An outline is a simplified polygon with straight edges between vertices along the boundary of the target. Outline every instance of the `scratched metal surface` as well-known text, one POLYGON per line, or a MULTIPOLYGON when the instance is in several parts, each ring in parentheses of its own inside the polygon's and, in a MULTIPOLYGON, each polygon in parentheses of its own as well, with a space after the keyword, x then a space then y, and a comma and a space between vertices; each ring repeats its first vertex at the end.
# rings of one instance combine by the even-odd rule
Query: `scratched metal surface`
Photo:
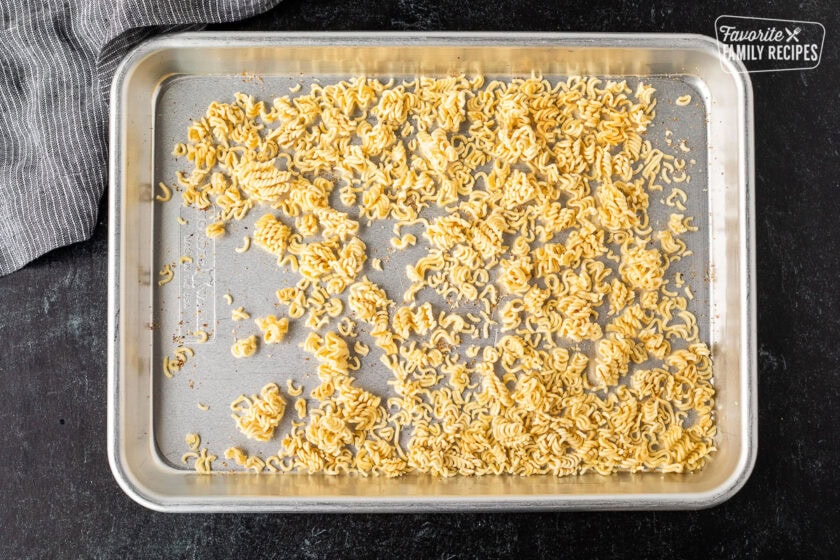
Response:
MULTIPOLYGON (((276 382, 284 391, 289 377, 305 387, 304 397, 318 384, 315 360, 298 346, 309 332, 301 319, 293 322, 289 333, 281 345, 261 345, 255 357, 236 360, 229 350, 235 339, 259 333, 252 319, 272 313, 283 317, 287 308, 277 305, 275 290, 296 284, 299 274, 277 267, 274 257, 254 246, 244 254, 234 251, 253 230, 253 223, 270 208, 257 207, 242 221, 229 223, 227 236, 212 241, 203 232, 213 212, 183 207, 176 192, 171 202, 154 205, 154 271, 187 255, 194 260, 177 264, 174 281, 154 289, 153 416, 154 443, 160 458, 173 468, 186 469, 180 458, 188 450, 183 437, 189 432, 199 432, 203 445, 219 456, 228 446, 237 445, 265 457, 275 453, 296 414, 290 406, 273 440, 264 444, 246 439, 236 428, 228 405, 239 395, 255 393, 268 382, 276 382), (163 375, 162 360, 181 343, 195 350, 195 356, 170 380, 163 375), (231 310, 242 305, 252 320, 232 321, 231 310), (192 335, 198 328, 212 333, 209 342, 199 345, 192 335), (232 306, 225 301, 225 293, 233 296, 232 306), (198 402, 209 406, 209 410, 198 409, 198 402)), ((657 149, 694 162, 686 165, 692 180, 678 185, 688 193, 687 212, 700 230, 682 237, 694 254, 673 264, 668 275, 673 284, 674 273, 682 271, 695 297, 688 305, 697 317, 701 339, 708 340, 711 306, 708 280, 710 243, 707 165, 707 99, 691 78, 678 75, 643 78, 657 89, 656 117, 646 136, 657 149), (689 106, 676 106, 675 98, 687 94, 693 96, 689 106), (685 154, 677 146, 684 139, 691 151, 685 154)), ((213 100, 232 101, 234 92, 245 92, 269 103, 276 96, 289 94, 289 88, 302 83, 304 93, 316 81, 323 84, 350 76, 287 75, 279 76, 205 75, 183 74, 164 81, 155 100, 154 145, 154 182, 174 183, 176 171, 188 171, 191 167, 185 158, 178 160, 171 153, 174 144, 186 141, 186 128, 213 100)), ((406 266, 426 253, 418 227, 404 229, 417 235, 419 245, 404 251, 391 250, 392 220, 361 227, 360 236, 369 249, 364 272, 397 302, 408 285, 404 270, 406 266), (381 258, 384 271, 372 270, 370 258, 381 258)), ((359 385, 384 397, 392 394, 387 383, 391 373, 378 361, 381 353, 361 327, 360 339, 372 348, 356 375, 359 385)), ((671 187, 661 182, 665 190, 651 193, 649 213, 654 230, 665 228, 669 214, 680 211, 663 203, 671 187)), ((448 309, 440 298, 424 289, 417 301, 431 301, 437 310, 448 309)), ((498 332, 491 328, 489 340, 472 340, 465 336, 462 346, 493 344, 498 332)), ((622 76, 634 88, 639 78, 622 76)), ((562 77, 546 76, 553 81, 562 77)))

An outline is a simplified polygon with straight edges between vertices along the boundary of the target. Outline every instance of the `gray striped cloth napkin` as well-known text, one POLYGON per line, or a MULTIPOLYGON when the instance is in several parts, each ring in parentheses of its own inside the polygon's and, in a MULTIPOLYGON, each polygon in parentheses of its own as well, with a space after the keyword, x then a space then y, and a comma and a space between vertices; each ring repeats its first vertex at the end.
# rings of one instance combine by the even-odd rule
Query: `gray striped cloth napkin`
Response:
POLYGON ((275 6, 280 0, 1 0, 0 5, 0 276, 15 270, 51 249, 89 238, 96 222, 98 204, 106 184, 108 90, 115 70, 124 54, 144 39, 159 33, 200 29, 205 24, 245 19, 275 6))

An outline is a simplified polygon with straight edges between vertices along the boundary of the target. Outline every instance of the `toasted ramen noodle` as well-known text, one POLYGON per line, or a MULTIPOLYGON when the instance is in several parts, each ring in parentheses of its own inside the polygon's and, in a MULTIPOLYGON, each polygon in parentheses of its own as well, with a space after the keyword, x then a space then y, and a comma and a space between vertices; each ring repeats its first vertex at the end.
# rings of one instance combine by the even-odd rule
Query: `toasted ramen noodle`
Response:
POLYGON ((300 398, 295 401, 295 409, 297 413, 299 418, 302 419, 306 418, 307 412, 307 404, 306 399, 300 398))
POLYGON ((238 340, 232 345, 231 350, 232 355, 237 358, 244 358, 252 356, 256 353, 257 347, 257 338, 254 334, 246 338, 238 340))
POLYGON ((194 459, 194 468, 197 473, 204 474, 209 474, 212 470, 212 463, 218 458, 214 455, 210 454, 206 448, 201 448, 200 450, 187 452, 182 457, 182 461, 186 464, 189 459, 194 459))
POLYGON ((239 253, 244 253, 248 251, 250 247, 251 242, 251 238, 247 236, 246 235, 243 239, 243 245, 239 247, 238 247, 234 250, 239 253))
POLYGON ((199 435, 195 433, 188 433, 185 438, 187 444, 189 448, 195 451, 200 447, 201 439, 199 435))
POLYGON ((262 388, 259 395, 253 395, 249 398, 241 394, 236 400, 231 403, 231 409, 235 412, 231 416, 235 421, 238 428, 246 437, 260 441, 268 441, 273 437, 275 429, 282 419, 285 411, 286 402, 276 384, 270 383, 262 388))
POLYGON ((266 344, 275 344, 281 342, 287 333, 289 328, 289 322, 287 318, 278 318, 272 314, 267 316, 255 319, 256 326, 263 332, 263 339, 266 344))
POLYGON ((247 461, 248 455, 241 448, 237 447, 232 447, 225 450, 223 455, 225 459, 232 460, 237 464, 243 467, 247 461))
POLYGON ((233 310, 231 316, 232 320, 236 321, 245 320, 250 318, 250 314, 245 311, 244 307, 240 306, 240 307, 233 310))
POLYGON ((161 286, 171 281, 174 277, 174 271, 172 264, 166 263, 162 268, 158 275, 162 278, 158 282, 158 286, 161 286))
POLYGON ((206 231, 207 237, 214 239, 224 236, 226 232, 225 225, 224 221, 218 221, 214 222, 207 226, 206 231))
MULTIPOLYGON (((535 75, 506 82, 454 75, 387 83, 363 77, 291 91, 267 103, 239 93, 231 102, 214 101, 173 152, 194 166, 177 177, 185 206, 217 213, 206 235, 224 236, 227 223, 259 211, 251 238, 282 269, 298 276, 289 286, 277 286, 276 299, 309 333, 300 349, 311 356, 318 385, 294 404, 298 417, 279 439, 279 450, 265 461, 230 448, 224 455, 255 471, 398 476, 414 471, 438 476, 503 474, 559 476, 626 471, 692 472, 701 469, 716 448, 711 356, 687 303, 693 297, 689 282, 670 267, 691 254, 686 243, 696 228, 685 213, 690 191, 685 161, 653 147, 646 133, 656 115, 656 93, 651 85, 578 76, 554 83, 535 75), (419 257, 401 271, 400 292, 390 292, 363 275, 369 249, 359 235, 383 219, 392 225, 391 250, 417 250, 419 257), (387 368, 392 397, 378 395, 358 385, 355 371, 378 371, 387 368), (663 228, 651 215, 651 192, 663 190, 662 183, 673 185, 663 204, 676 209, 663 228), (371 347, 357 339, 363 332, 371 347)), ((240 397, 233 404, 237 426, 247 437, 267 442, 278 428, 287 404, 276 385, 270 384, 252 398, 240 397)), ((279 342, 288 330, 288 319, 257 318, 265 343, 279 342)), ((240 358, 256 353, 256 335, 235 342, 231 353, 240 358)), ((289 395, 298 396, 304 390, 288 381, 289 395)), ((371 269, 381 270, 381 260, 371 258, 371 269)), ((666 130, 665 143, 673 148, 672 132, 666 130)), ((690 95, 675 102, 689 105, 690 95)))
POLYGON ((162 202, 166 202, 170 200, 172 195, 172 191, 165 183, 161 182, 157 185, 161 191, 161 194, 155 196, 155 200, 162 202))
POLYGON ((303 392, 303 387, 295 384, 293 380, 290 377, 287 381, 287 391, 290 396, 300 396, 303 392))

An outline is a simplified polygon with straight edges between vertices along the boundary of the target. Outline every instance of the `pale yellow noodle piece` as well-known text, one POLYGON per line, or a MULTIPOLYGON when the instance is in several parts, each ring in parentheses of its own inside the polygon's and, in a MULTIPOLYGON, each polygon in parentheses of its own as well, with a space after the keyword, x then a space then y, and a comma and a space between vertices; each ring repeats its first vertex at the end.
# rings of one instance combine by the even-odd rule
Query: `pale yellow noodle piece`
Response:
POLYGON ((162 202, 166 202, 170 200, 172 196, 172 191, 164 182, 159 182, 158 186, 162 193, 155 196, 155 200, 162 202))
POLYGON ((225 235, 226 231, 225 222, 221 221, 217 221, 212 223, 205 228, 205 233, 208 238, 214 239, 219 238, 225 235))
POLYGON ((289 323, 288 319, 284 317, 279 319, 273 315, 268 316, 255 319, 256 326, 263 332, 263 339, 266 344, 275 344, 280 343, 288 332, 289 327, 289 323))
POLYGON ((187 463, 189 459, 195 459, 194 466, 195 471, 201 474, 209 474, 212 470, 212 463, 218 458, 214 455, 210 454, 206 448, 201 448, 198 452, 194 451, 186 453, 182 456, 182 462, 187 463))
POLYGON ((290 396, 300 396, 303 392, 303 387, 300 385, 296 385, 294 381, 290 377, 287 381, 287 391, 290 396))
POLYGON ((307 416, 307 404, 306 399, 300 398, 295 401, 295 409, 297 413, 299 419, 303 419, 307 416))
POLYGON ((238 340, 231 346, 231 354, 237 358, 245 358, 253 356, 256 352, 257 348, 257 338, 254 334, 246 338, 238 340))
POLYGON ((199 448, 201 442, 201 438, 197 433, 191 432, 186 435, 185 441, 189 448, 195 451, 199 448))
POLYGON ((231 404, 231 408, 234 412, 232 416, 238 428, 246 437, 260 441, 268 441, 273 437, 275 428, 278 426, 284 415, 286 403, 276 384, 270 383, 262 388, 259 395, 254 395, 250 398, 241 395, 231 404))
POLYGON ((243 239, 243 245, 234 249, 238 253, 244 253, 248 251, 250 247, 251 243, 251 238, 247 236, 246 235, 243 239))
POLYGON ((409 233, 404 235, 400 237, 391 238, 390 242, 393 248, 398 249, 405 249, 416 244, 417 240, 415 236, 409 233))
POLYGON ((354 351, 361 356, 367 356, 369 353, 369 347, 361 342, 357 340, 354 344, 354 351))
POLYGON ((245 320, 250 318, 250 314, 245 311, 244 307, 240 306, 232 311, 231 316, 232 320, 236 321, 245 320))
POLYGON ((225 450, 223 455, 225 459, 232 460, 237 464, 241 466, 245 465, 248 459, 248 455, 239 447, 230 447, 225 450))
POLYGON ((158 286, 161 286, 171 281, 174 277, 174 271, 171 265, 167 263, 163 267, 159 273, 159 275, 161 278, 158 282, 158 286))

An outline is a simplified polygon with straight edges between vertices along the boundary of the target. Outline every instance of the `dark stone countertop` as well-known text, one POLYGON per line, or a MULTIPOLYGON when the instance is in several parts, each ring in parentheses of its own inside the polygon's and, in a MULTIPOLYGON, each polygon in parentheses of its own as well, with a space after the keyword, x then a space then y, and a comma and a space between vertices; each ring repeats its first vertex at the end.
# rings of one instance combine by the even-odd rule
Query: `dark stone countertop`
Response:
POLYGON ((621 9, 604 0, 556 3, 546 1, 425 2, 362 0, 332 4, 326 0, 293 0, 262 16, 221 29, 336 30, 496 30, 693 32, 713 35, 717 15, 732 14, 818 21, 828 29, 821 64, 816 70, 754 74, 756 153, 756 219, 758 264, 759 454, 755 471, 744 489, 724 505, 698 512, 546 513, 415 515, 168 515, 145 510, 121 492, 109 471, 106 455, 106 213, 103 207, 93 239, 50 253, 21 270, 0 279, 0 362, 0 444, 5 454, 0 479, 0 558, 182 558, 241 557, 250 550, 263 557, 483 558, 557 556, 709 558, 778 557, 840 557, 840 485, 836 471, 840 458, 840 347, 836 337, 840 330, 840 220, 840 64, 840 15, 833 0, 777 1, 746 7, 739 3, 628 2, 621 9))

